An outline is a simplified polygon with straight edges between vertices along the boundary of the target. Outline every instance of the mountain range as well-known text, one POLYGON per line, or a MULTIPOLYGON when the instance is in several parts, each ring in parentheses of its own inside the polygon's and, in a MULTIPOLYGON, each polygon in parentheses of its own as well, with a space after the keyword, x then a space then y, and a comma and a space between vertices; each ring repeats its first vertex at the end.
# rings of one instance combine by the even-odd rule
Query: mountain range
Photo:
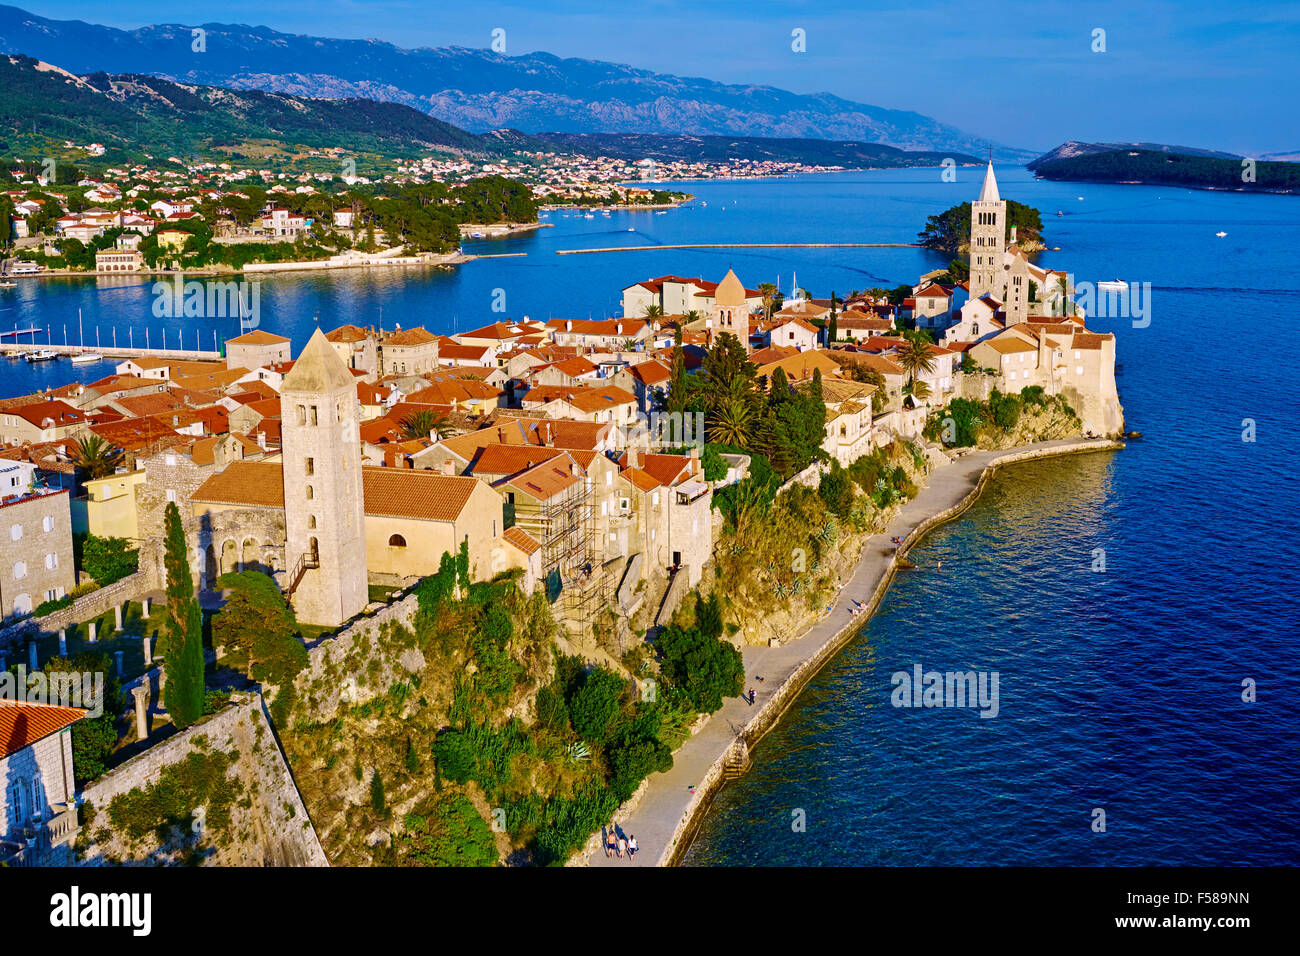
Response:
POLYGON ((152 25, 129 31, 72 20, 50 20, 11 6, 0 6, 0 52, 23 54, 58 65, 73 73, 149 74, 191 84, 284 93, 311 98, 359 98, 404 104, 473 133, 509 126, 526 132, 690 134, 696 136, 748 136, 861 141, 904 149, 983 155, 990 146, 998 159, 1024 161, 1034 154, 994 143, 921 114, 853 102, 827 93, 798 94, 768 86, 725 84, 701 78, 682 77, 590 59, 562 58, 540 52, 514 56, 460 47, 404 49, 378 40, 350 40, 287 34, 264 27, 210 23, 195 27, 172 24, 152 25))

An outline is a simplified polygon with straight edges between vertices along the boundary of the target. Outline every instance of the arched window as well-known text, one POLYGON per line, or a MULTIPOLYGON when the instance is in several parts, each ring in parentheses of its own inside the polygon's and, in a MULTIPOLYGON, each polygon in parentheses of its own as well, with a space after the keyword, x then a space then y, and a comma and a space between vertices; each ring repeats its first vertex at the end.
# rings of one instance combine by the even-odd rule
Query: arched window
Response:
POLYGON ((317 525, 315 515, 309 515, 307 525, 308 529, 316 529, 317 525))
POLYGON ((309 553, 312 560, 318 562, 319 560, 319 548, 317 539, 314 537, 309 538, 309 553))
POLYGON ((390 536, 388 543, 390 547, 397 548, 404 548, 408 545, 405 539, 401 534, 394 534, 390 536))
POLYGON ((314 490, 311 485, 307 485, 306 488, 305 496, 307 500, 314 500, 314 490))

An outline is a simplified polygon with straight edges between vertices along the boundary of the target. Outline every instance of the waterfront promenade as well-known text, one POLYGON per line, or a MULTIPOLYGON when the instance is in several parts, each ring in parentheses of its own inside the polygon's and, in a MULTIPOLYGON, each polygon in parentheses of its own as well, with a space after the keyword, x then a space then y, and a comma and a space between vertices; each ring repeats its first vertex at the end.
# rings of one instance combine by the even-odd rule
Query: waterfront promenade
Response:
POLYGON ((744 691, 754 687, 757 701, 752 706, 739 698, 729 698, 675 754, 673 767, 666 773, 655 773, 645 782, 634 810, 626 817, 615 816, 614 822, 623 833, 635 835, 641 852, 631 861, 606 856, 594 838, 583 851, 590 866, 667 866, 678 862, 712 795, 722 783, 724 766, 754 743, 771 727, 820 667, 863 627, 878 605, 895 570, 896 554, 890 542, 895 535, 904 539, 904 552, 933 528, 960 513, 973 502, 995 468, 1018 461, 1069 454, 1124 448, 1123 443, 1101 439, 1061 439, 1001 450, 977 450, 933 471, 917 497, 906 503, 884 531, 867 539, 851 579, 841 589, 830 612, 801 636, 775 647, 745 647, 742 652, 745 669, 744 691), (869 607, 867 613, 848 614, 855 600, 869 607))

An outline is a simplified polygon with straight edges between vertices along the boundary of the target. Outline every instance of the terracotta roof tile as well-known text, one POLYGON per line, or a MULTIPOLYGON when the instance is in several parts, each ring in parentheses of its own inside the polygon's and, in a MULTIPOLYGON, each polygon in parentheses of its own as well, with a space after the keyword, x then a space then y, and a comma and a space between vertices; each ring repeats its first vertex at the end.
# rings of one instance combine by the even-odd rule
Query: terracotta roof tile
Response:
POLYGON ((0 757, 8 757, 46 737, 69 726, 86 715, 87 711, 82 709, 35 703, 0 700, 0 757))

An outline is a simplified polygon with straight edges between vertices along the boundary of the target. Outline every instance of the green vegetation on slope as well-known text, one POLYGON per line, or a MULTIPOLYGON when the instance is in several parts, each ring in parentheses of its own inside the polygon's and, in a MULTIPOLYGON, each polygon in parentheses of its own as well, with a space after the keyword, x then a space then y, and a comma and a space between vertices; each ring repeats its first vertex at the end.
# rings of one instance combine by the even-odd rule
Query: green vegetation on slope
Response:
POLYGON ((1032 166, 1037 175, 1049 180, 1155 184, 1233 190, 1288 191, 1300 189, 1300 163, 1241 160, 1147 150, 1122 149, 1053 160, 1032 166))
MULTIPOLYGON (((969 246, 972 203, 964 202, 928 219, 924 229, 918 233, 918 239, 923 247, 952 254, 967 253, 969 246)), ((1042 223, 1039 210, 1012 200, 1007 200, 1006 241, 1010 242, 1011 232, 1015 227, 1018 244, 1024 245, 1042 242, 1042 223)))

